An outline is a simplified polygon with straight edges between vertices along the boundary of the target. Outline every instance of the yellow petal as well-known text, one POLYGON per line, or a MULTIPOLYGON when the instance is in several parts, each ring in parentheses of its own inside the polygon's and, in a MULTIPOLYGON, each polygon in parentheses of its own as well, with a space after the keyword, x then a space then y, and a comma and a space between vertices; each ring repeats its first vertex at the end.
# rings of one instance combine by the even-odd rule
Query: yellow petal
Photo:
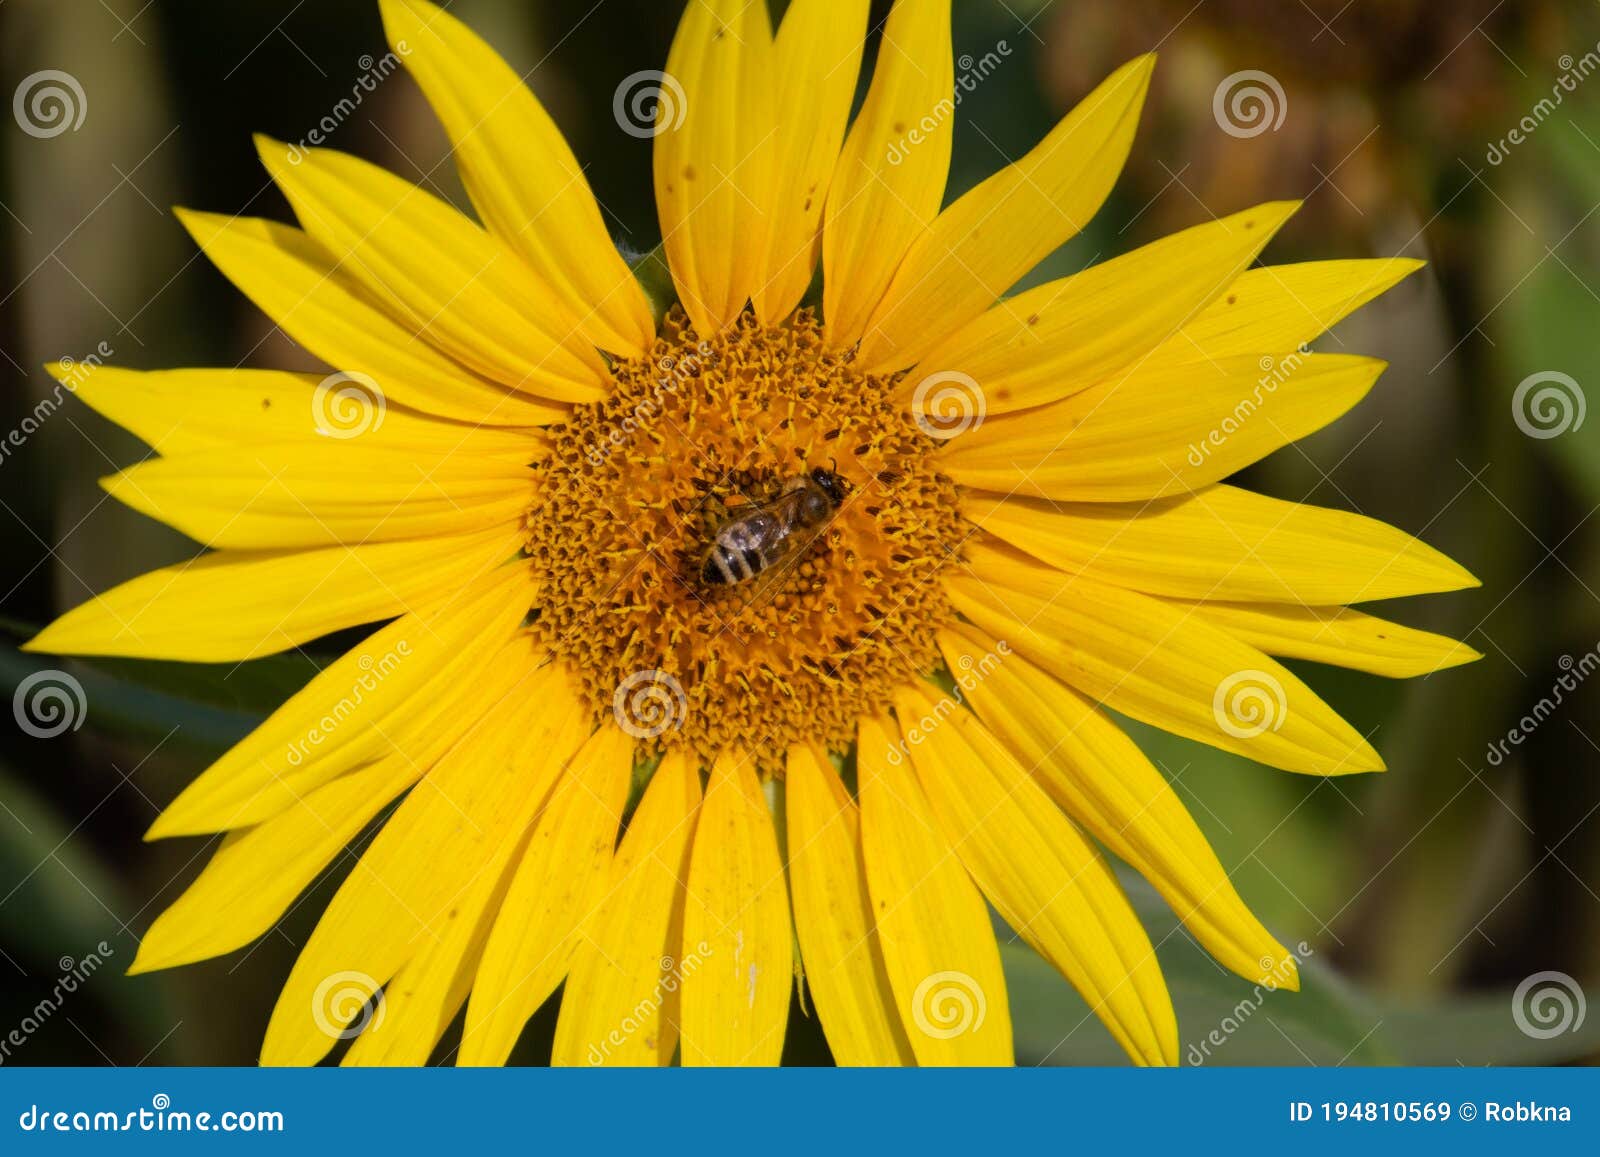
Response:
MULTIPOLYGON (((308 791, 396 750, 403 750, 424 767, 439 756, 477 717, 464 714, 454 691, 480 676, 484 662, 506 646, 527 610, 531 588, 524 566, 507 566, 467 588, 450 604, 404 615, 331 664, 185 789, 150 828, 150 838, 207 833, 258 823, 283 811, 308 791)), ((530 670, 538 660, 531 644, 524 643, 530 670)))
POLYGON ((771 326, 782 322, 799 303, 810 285, 820 254, 822 216, 856 89, 869 7, 867 0, 792 0, 777 34, 773 59, 776 120, 765 254, 756 274, 753 304, 758 319, 771 326))
POLYGON ((890 739, 889 724, 870 719, 861 721, 857 743, 862 847, 878 933, 900 1020, 918 1062, 924 1065, 1009 1065, 1014 1062, 1012 1032, 1005 982, 987 906, 939 826, 898 742, 890 739))
MULTIPOLYGON (((229 952, 262 935, 385 805, 423 775, 437 753, 409 745, 306 793, 281 812, 257 825, 229 834, 198 878, 152 925, 142 939, 132 971, 140 972, 179 965, 229 952)), ((507 642, 476 669, 467 695, 446 693, 438 697, 460 726, 446 737, 446 747, 512 693, 538 691, 545 683, 535 679, 534 654, 525 636, 507 642)))
POLYGON ((604 897, 587 936, 578 945, 564 991, 553 1046, 552 1063, 571 1066, 665 1066, 672 1060, 678 1041, 679 993, 684 977, 706 963, 695 954, 680 951, 685 881, 689 868, 689 852, 701 795, 698 769, 679 751, 668 751, 654 773, 617 852, 604 897))
POLYGON ((977 525, 1050 565, 1134 589, 1181 598, 1328 604, 1382 599, 1475 586, 1476 580, 1453 561, 1404 532, 1361 515, 1272 498, 1221 484, 1193 494, 1145 503, 1060 503, 968 491, 961 499, 962 513, 977 525))
POLYGON ((669 54, 658 102, 653 146, 654 184, 665 249, 679 296, 697 332, 709 337, 734 321, 758 285, 771 195, 771 160, 776 134, 771 103, 772 35, 766 5, 745 0, 697 0, 685 9, 669 54))
POLYGON ((261 219, 228 217, 179 209, 178 217, 217 268, 293 339, 325 363, 374 380, 387 400, 454 419, 504 426, 533 427, 562 419, 567 408, 508 390, 473 373, 423 340, 412 326, 403 325, 377 306, 338 268, 334 256, 300 230, 261 219))
POLYGON ((571 720, 584 714, 570 695, 553 694, 544 678, 532 717, 524 704, 503 704, 431 770, 381 829, 329 905, 298 958, 275 1007, 262 1048, 261 1062, 268 1065, 314 1065, 342 1035, 353 1035, 365 1020, 366 1031, 384 1031, 377 1011, 358 1018, 359 1005, 348 994, 374 993, 429 944, 448 937, 456 910, 507 843, 517 843, 533 816, 549 780, 537 772, 554 735, 571 729, 571 720))
POLYGON ((430 457, 456 452, 526 462, 543 455, 542 440, 538 433, 458 424, 399 409, 365 390, 359 379, 266 370, 214 368, 148 371, 58 361, 45 368, 91 408, 131 432, 166 457, 262 443, 315 444, 358 437, 363 447, 417 452, 430 457))
POLYGON ((973 573, 947 576, 946 586, 954 606, 976 624, 1096 701, 1152 725, 1285 770, 1330 775, 1382 769, 1382 761, 1366 740, 1294 675, 1260 651, 1158 599, 1078 577, 1061 576, 1054 593, 1041 597, 1047 568, 1030 575, 1023 566, 975 567, 973 573))
POLYGON ((243 946, 269 930, 299 895, 384 807, 422 775, 423 769, 407 757, 395 755, 308 792, 285 811, 260 824, 226 836, 203 871, 182 895, 156 919, 144 935, 130 974, 172 967, 220 955, 243 946))
POLYGON ((579 329, 560 298, 507 247, 436 196, 369 162, 328 148, 303 150, 257 135, 260 158, 295 211, 302 227, 339 260, 341 268, 367 288, 373 299, 456 360, 499 384, 560 401, 585 402, 603 398, 609 378, 602 359, 579 329))
POLYGON ((473 985, 459 1056, 461 1065, 504 1064, 527 1021, 564 979, 583 931, 604 896, 631 775, 634 741, 609 722, 591 736, 566 767, 539 819, 490 934, 473 985))
MULTIPOLYGON (((891 372, 921 361, 939 339, 978 317, 1038 263, 1079 232, 1096 213, 1113 186, 1129 152, 1156 57, 1146 54, 1122 66, 1072 110, 1033 150, 975 187, 949 206, 914 243, 868 323, 858 357, 870 372, 891 372)), ((967 367, 939 362, 934 369, 967 367)))
POLYGON ((533 502, 532 474, 515 461, 474 458, 455 452, 429 460, 407 451, 363 449, 344 441, 325 445, 286 444, 224 449, 147 461, 102 480, 105 491, 132 508, 176 528, 206 546, 252 550, 291 549, 487 532, 523 515, 533 502))
POLYGON ((1010 297, 936 344, 921 359, 921 368, 901 382, 901 400, 926 412, 929 398, 916 396, 926 372, 961 371, 979 384, 986 414, 996 415, 1058 400, 1144 364, 1154 349, 1232 283, 1298 207, 1298 202, 1273 202, 1179 232, 1075 274, 1010 297))
POLYGON ((1471 647, 1444 636, 1411 628, 1344 607, 1292 606, 1173 602, 1175 607, 1272 655, 1311 660, 1394 678, 1413 677, 1470 662, 1483 657, 1471 647))
POLYGON ((302 551, 216 552, 135 578, 67 612, 36 636, 26 649, 59 654, 115 655, 200 662, 241 661, 281 651, 342 629, 396 616, 414 607, 436 603, 494 569, 516 553, 526 533, 519 523, 486 534, 302 551))
POLYGON ((864 337, 871 314, 882 298, 903 258, 939 213, 948 173, 955 111, 950 0, 897 0, 885 23, 877 61, 868 94, 846 140, 828 194, 823 238, 824 317, 831 344, 851 346, 864 337))
POLYGON ((1424 265, 1410 258, 1326 261, 1269 266, 1245 272, 1204 311, 1151 355, 1151 362, 1195 362, 1270 351, 1288 351, 1310 342, 1343 318, 1424 265))
POLYGON ((463 183, 487 230, 527 261, 537 278, 550 287, 593 344, 627 357, 640 356, 654 340, 654 324, 646 297, 612 242, 581 166, 541 103, 502 58, 463 23, 439 7, 423 0, 380 0, 386 36, 424 92, 447 132, 463 183))
POLYGON ((508 838, 457 897, 436 937, 425 939, 416 954, 401 966, 385 987, 383 998, 384 1021, 356 1037, 340 1062, 344 1066, 424 1066, 466 999, 488 929, 504 892, 507 875, 504 864, 522 845, 508 838))
POLYGON ((793 955, 789 906, 772 818, 751 762, 741 755, 725 754, 713 766, 696 828, 688 878, 683 928, 683 957, 695 952, 703 963, 682 980, 681 1060, 684 1065, 776 1066, 782 1051, 793 979, 793 955))
POLYGON ((560 672, 549 668, 537 691, 550 696, 564 714, 555 727, 535 730, 541 739, 554 738, 526 751, 539 764, 536 769, 513 763, 508 772, 527 775, 531 783, 515 818, 474 877, 457 894, 444 917, 442 931, 424 938, 418 951, 397 972, 384 991, 386 1023, 358 1036, 341 1063, 351 1066, 419 1066, 425 1064, 464 1003, 473 984, 490 932, 507 900, 515 869, 527 846, 530 826, 554 775, 552 754, 573 749, 587 730, 586 717, 560 672))
POLYGON ((807 986, 837 1063, 844 1066, 899 1065, 915 1062, 905 1031, 901 1028, 875 927, 860 845, 857 807, 825 756, 803 743, 789 750, 785 782, 790 879, 794 917, 807 986))
POLYGON ((1369 358, 1317 354, 1289 356, 1280 362, 1246 357, 1177 366, 1145 366, 1047 407, 991 419, 957 438, 942 454, 945 471, 962 485, 1074 501, 1130 501, 1190 491, 1217 481, 1335 420, 1367 394, 1386 363, 1369 358))
POLYGON ((1012 648, 963 623, 940 634, 940 647, 961 692, 994 734, 1010 750, 1057 805, 1156 888, 1203 946, 1222 964, 1251 981, 1291 989, 1299 987, 1295 959, 1266 931, 1237 894, 1211 847, 1170 785, 1125 732, 1090 702, 1027 661, 1012 648))
POLYGON ((1175 1014, 1150 941, 1106 862, 975 716, 949 697, 937 702, 920 688, 906 687, 896 694, 896 712, 912 763, 945 836, 1005 922, 1069 980, 1137 1064, 1176 1064, 1178 1048, 1175 1014))

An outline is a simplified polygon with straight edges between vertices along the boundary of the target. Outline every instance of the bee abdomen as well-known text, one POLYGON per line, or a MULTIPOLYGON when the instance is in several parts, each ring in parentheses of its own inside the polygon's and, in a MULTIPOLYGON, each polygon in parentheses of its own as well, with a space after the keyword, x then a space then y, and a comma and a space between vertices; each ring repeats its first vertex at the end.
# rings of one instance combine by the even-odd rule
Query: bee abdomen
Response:
POLYGON ((734 548, 717 542, 709 551, 701 573, 702 581, 708 585, 734 585, 748 580, 761 572, 770 564, 756 548, 734 548))

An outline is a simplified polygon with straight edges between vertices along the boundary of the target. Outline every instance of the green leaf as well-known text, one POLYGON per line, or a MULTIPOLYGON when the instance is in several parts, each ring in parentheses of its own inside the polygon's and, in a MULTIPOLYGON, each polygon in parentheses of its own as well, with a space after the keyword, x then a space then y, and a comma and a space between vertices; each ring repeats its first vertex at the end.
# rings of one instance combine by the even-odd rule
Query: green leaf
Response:
MULTIPOLYGON (((1182 1064, 1383 1064, 1396 1062, 1377 1029, 1381 1020, 1373 1008, 1319 960, 1308 945, 1298 951, 1301 985, 1298 993, 1250 983, 1221 968, 1183 932, 1174 915, 1143 880, 1129 878, 1123 883, 1157 950, 1177 1014, 1182 1064)), ((1019 942, 1001 947, 1010 992, 1019 1064, 1114 1065, 1128 1061, 1079 996, 1049 964, 1019 942)))
MULTIPOLYGON (((1512 994, 1476 995, 1449 1002, 1418 1005, 1378 999, 1342 977, 1310 945, 1289 946, 1299 960, 1301 988, 1298 993, 1254 984, 1222 969, 1186 935, 1170 910, 1144 881, 1128 876, 1123 883, 1157 950, 1178 1017, 1181 1065, 1553 1064, 1573 1060, 1600 1049, 1600 1020, 1541 1040, 1522 1031, 1512 1011, 1512 994)), ((1001 928, 1002 952, 1020 1065, 1122 1065, 1129 1061, 1071 986, 1044 960, 1001 928)))
MULTIPOLYGON (((1600 1053, 1600 1016, 1577 1019, 1575 1003, 1572 1015, 1546 1025, 1528 1015, 1529 997, 1513 991, 1462 996, 1450 1002, 1396 1007, 1386 1012, 1384 1032, 1395 1043, 1407 1065, 1547 1065, 1569 1062, 1600 1053), (1528 1024, 1533 1031, 1555 1031, 1548 1037, 1532 1036, 1521 1024, 1528 1024), (1514 1010, 1523 1009, 1522 1023, 1514 1010)), ((1554 982, 1538 986, 1552 993, 1565 986, 1554 982)))
POLYGON ((636 253, 623 249, 619 250, 649 299, 658 324, 678 298, 663 244, 643 254, 636 253))
MULTIPOLYGON (((82 717, 74 719, 74 730, 85 729, 104 735, 150 741, 166 740, 171 744, 218 753, 237 742, 260 722, 265 712, 217 707, 197 699, 152 689, 96 669, 91 665, 24 654, 10 648, 0 648, 0 687, 13 699, 23 681, 40 672, 59 671, 82 689, 81 708, 72 705, 66 709, 82 717)), ((51 683, 63 686, 59 678, 51 683)))
POLYGON ((98 658, 84 661, 85 665, 108 675, 119 682, 138 686, 177 699, 219 708, 260 719, 269 714, 308 683, 322 669, 311 657, 298 653, 229 664, 187 663, 152 660, 98 658))

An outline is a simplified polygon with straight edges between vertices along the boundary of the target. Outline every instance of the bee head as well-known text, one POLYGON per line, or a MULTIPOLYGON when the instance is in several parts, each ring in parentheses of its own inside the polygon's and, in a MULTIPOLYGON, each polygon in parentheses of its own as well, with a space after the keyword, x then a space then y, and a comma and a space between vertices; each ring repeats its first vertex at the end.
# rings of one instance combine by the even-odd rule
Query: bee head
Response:
POLYGON ((828 498, 834 507, 841 506, 844 500, 846 483, 843 478, 832 470, 818 467, 811 470, 811 479, 828 498))

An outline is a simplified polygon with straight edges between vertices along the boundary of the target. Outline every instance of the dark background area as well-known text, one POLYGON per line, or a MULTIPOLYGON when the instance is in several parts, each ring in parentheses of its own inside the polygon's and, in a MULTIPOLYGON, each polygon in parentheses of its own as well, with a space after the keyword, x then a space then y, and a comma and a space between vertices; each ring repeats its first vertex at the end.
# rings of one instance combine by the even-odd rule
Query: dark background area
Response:
MULTIPOLYGON (((1600 377, 1600 9, 1593 3, 1264 0, 956 0, 956 55, 980 58, 1004 40, 1010 54, 959 106, 950 197, 1024 153, 1103 76, 1133 54, 1157 48, 1161 58, 1128 170, 1092 227, 1044 264, 1032 280, 1051 279, 1174 230, 1272 198, 1306 199, 1267 254, 1271 262, 1408 254, 1430 265, 1320 343, 1391 361, 1374 394, 1344 421, 1252 469, 1243 482, 1281 497, 1358 510, 1422 536, 1479 575, 1483 588, 1375 610, 1463 638, 1486 655, 1479 664, 1401 683, 1299 663, 1295 669, 1373 739, 1391 771, 1334 781, 1292 776, 1141 728, 1135 734, 1177 784, 1244 894, 1284 943, 1310 945, 1307 994, 1276 996, 1210 1060, 1312 1063, 1403 1058, 1465 1063, 1594 1057, 1600 1010, 1545 1039, 1519 1029, 1509 993, 1540 972, 1564 973, 1578 994, 1600 975, 1600 677, 1578 678, 1600 660, 1600 414, 1531 436, 1515 390, 1533 374, 1567 374, 1584 409, 1600 377), (1213 105, 1219 86, 1244 69, 1268 73, 1281 90, 1282 123, 1255 134, 1227 131, 1213 105), (1488 752, 1514 726, 1529 734, 1501 760, 1488 752), (1518 722, 1559 692, 1562 700, 1528 727, 1518 722)), ((0 739, 0 1035, 37 1020, 0 1058, 10 1064, 250 1063, 293 954, 351 861, 347 855, 263 942, 221 961, 126 979, 140 933, 205 862, 207 840, 141 843, 142 832, 177 790, 312 672, 334 641, 282 658, 213 669, 149 663, 51 663, 14 646, 57 612, 140 572, 193 555, 196 545, 106 500, 95 479, 142 458, 144 447, 69 397, 0 461, 0 675, 8 695, 34 671, 59 666, 85 688, 80 726, 48 739, 24 733, 8 712, 0 739), (41 1019, 37 1006, 92 953, 105 964, 41 1019)), ((387 51, 375 3, 277 0, 9 0, 0 6, 0 96, 47 68, 69 73, 83 89, 83 123, 47 138, 0 119, 0 431, 18 431, 53 387, 41 364, 65 356, 133 367, 313 365, 201 259, 170 213, 171 205, 290 219, 256 159, 251 132, 300 141, 387 51)), ((522 70, 570 138, 620 244, 646 251, 660 239, 650 193, 650 144, 619 129, 611 101, 624 77, 663 65, 681 5, 650 0, 458 1, 450 6, 522 70)), ((465 206, 442 134, 409 77, 397 71, 330 134, 329 145, 367 156, 465 206)), ((1020 1056, 1032 1062, 1115 1061, 1065 984, 1017 958, 1012 982, 1020 1056)), ((1178 936, 1160 936, 1187 1049, 1250 993, 1178 936)), ((790 1059, 825 1060, 819 1033, 797 1014, 790 1059)), ((551 1017, 547 1008, 518 1056, 538 1061, 551 1017)))

